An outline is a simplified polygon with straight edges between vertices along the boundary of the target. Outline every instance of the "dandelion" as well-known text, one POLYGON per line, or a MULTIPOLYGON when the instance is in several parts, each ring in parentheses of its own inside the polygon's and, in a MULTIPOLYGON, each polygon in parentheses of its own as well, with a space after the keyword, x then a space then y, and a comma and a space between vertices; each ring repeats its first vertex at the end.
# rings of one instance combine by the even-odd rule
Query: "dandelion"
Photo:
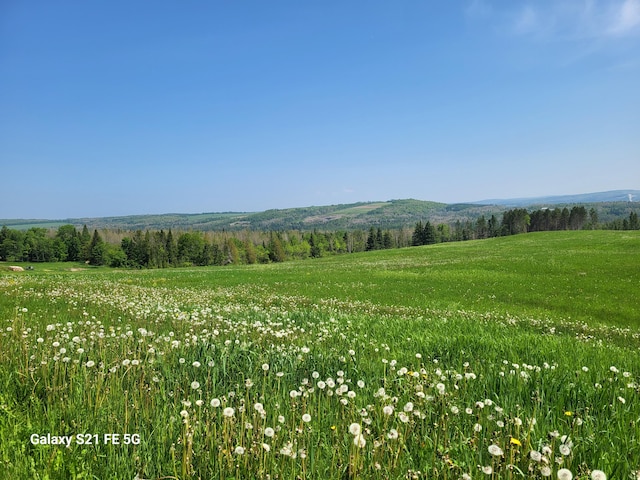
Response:
POLYGON ((550 467, 545 465, 546 466, 541 467, 540 472, 542 476, 547 477, 551 476, 552 472, 551 468, 550 467))
POLYGON ((481 432, 483 427, 478 423, 477 422, 474 426, 474 431, 477 433, 481 432))
POLYGON ((241 446, 237 446, 234 451, 235 454, 238 455, 243 455, 245 452, 245 448, 241 446))
POLYGON ((407 412, 407 413, 412 411, 414 407, 413 403, 411 402, 407 402, 404 407, 404 411, 407 412))
POLYGON ((599 470, 593 470, 591 474, 591 479, 594 480, 607 480, 606 474, 603 471, 599 470))
POLYGON ((180 414, 184 419, 188 418, 189 414, 187 410, 181 410, 180 414))
POLYGON ((220 407, 221 403, 219 399, 217 398, 215 398, 211 400, 210 405, 215 408, 220 407))
POLYGON ((571 454, 571 449, 568 444, 563 444, 559 446, 559 450, 560 452, 563 456, 567 456, 571 454))
POLYGON ((532 450, 530 453, 530 459, 536 462, 540 462, 542 459, 542 454, 539 452, 535 450, 532 450))
POLYGON ((625 398, 624 398, 620 396, 617 397, 617 398, 620 403, 625 404, 626 402, 625 398))
POLYGON ((223 415, 228 418, 229 418, 233 417, 235 413, 235 409, 231 407, 226 407, 223 411, 223 415))
POLYGON ((262 365, 262 369, 265 373, 266 372, 268 371, 270 367, 269 364, 265 363, 262 365))
POLYGON ((94 366, 95 366, 95 362, 91 360, 90 360, 86 362, 86 367, 90 368, 94 366))
POLYGON ((360 432, 359 434, 355 435, 353 441, 355 446, 356 446, 363 449, 366 444, 366 441, 364 437, 360 432))
POLYGON ((201 364, 199 361, 194 361, 192 364, 193 367, 198 368, 202 365, 201 364))
POLYGON ((302 416, 302 418, 303 422, 308 423, 311 421, 311 417, 310 414, 306 413, 302 416))
POLYGON ((573 479, 573 475, 571 471, 565 468, 563 468, 558 470, 557 475, 558 480, 571 480, 573 479))
POLYGON ((493 472, 493 468, 490 466, 483 466, 482 468, 482 472, 487 475, 491 475, 493 472))
POLYGON ((503 455, 503 450, 497 445, 493 444, 488 447, 488 450, 490 454, 495 456, 499 456, 503 455))
POLYGON ((193 381, 191 384, 191 388, 194 390, 196 390, 200 388, 200 383, 197 381, 193 381))
POLYGON ((445 393, 445 385, 441 383, 438 383, 436 386, 436 388, 441 395, 445 393))
POLYGON ((387 436, 389 439, 394 440, 398 438, 399 434, 397 430, 396 429, 392 429, 388 432, 387 436))
POLYGON ((383 413, 388 416, 392 415, 392 414, 394 410, 393 406, 389 405, 388 405, 383 408, 383 413))
POLYGON ((510 439, 510 444, 518 446, 521 446, 521 442, 517 439, 512 437, 510 439))
POLYGON ((267 437, 272 438, 275 434, 275 433, 274 429, 270 427, 266 427, 264 430, 264 435, 267 437))
POLYGON ((271 446, 265 443, 262 443, 262 445, 263 449, 267 452, 270 452, 271 447, 269 447, 271 446))
POLYGON ((356 423, 352 423, 349 427, 349 431, 352 435, 356 436, 360 434, 361 434, 361 428, 360 424, 356 423))

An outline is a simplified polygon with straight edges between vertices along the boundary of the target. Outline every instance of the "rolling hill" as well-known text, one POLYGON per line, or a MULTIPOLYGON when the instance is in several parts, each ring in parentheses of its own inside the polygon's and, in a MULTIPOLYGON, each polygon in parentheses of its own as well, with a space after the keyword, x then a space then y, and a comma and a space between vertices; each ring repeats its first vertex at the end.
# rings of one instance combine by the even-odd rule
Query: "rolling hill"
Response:
POLYGON ((449 204, 411 199, 403 199, 384 201, 268 210, 260 212, 223 212, 219 213, 139 215, 113 217, 85 218, 70 218, 58 220, 44 219, 0 219, 0 224, 15 229, 27 229, 32 227, 55 228, 65 224, 71 224, 79 227, 86 225, 90 228, 102 228, 128 230, 162 229, 216 231, 225 230, 310 230, 315 229, 328 230, 368 228, 372 226, 384 228, 412 227, 416 222, 428 220, 434 224, 474 221, 482 215, 489 218, 492 214, 500 217, 504 211, 514 208, 551 208, 581 204, 597 210, 601 222, 606 222, 618 216, 628 214, 630 205, 635 211, 640 211, 640 190, 620 190, 616 191, 577 195, 516 199, 488 200, 469 203, 449 204))

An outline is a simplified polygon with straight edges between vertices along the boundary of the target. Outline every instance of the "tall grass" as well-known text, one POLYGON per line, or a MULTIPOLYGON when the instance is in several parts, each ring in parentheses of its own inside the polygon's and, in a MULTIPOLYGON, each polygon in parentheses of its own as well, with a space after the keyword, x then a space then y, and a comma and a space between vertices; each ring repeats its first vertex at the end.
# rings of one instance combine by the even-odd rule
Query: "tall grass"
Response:
POLYGON ((0 444, 1 478, 208 478, 336 478, 555 478, 561 469, 569 469, 575 478, 588 478, 597 470, 613 478, 635 479, 640 473, 640 374, 638 312, 635 308, 640 237, 612 232, 578 233, 546 234, 266 266, 132 272, 44 272, 0 275, 0 444), (31 434, 75 435, 70 446, 31 444, 31 434), (105 443, 104 434, 119 434, 120 444, 105 443), (533 290, 545 291, 551 298, 541 302, 533 290), (583 296, 594 311, 576 304, 583 296), (88 446, 76 443, 87 438, 98 439, 88 446))

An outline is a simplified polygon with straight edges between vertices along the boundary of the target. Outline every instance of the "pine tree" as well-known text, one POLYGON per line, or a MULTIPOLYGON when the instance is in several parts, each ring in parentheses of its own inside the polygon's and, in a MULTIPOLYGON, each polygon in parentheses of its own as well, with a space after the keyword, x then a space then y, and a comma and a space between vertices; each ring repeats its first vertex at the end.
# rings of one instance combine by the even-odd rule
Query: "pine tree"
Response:
POLYGON ((102 265, 106 262, 104 260, 105 252, 105 245, 103 240, 96 229, 94 232, 90 242, 88 250, 89 254, 88 260, 90 265, 102 265))

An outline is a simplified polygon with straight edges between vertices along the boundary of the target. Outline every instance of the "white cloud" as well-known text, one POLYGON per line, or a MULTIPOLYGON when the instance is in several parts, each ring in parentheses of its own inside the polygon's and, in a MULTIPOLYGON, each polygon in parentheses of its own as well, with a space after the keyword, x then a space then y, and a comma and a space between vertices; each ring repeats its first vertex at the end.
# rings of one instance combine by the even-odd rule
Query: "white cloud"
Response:
POLYGON ((609 33, 616 36, 629 34, 638 30, 640 26, 640 0, 625 0, 616 10, 612 23, 610 24, 609 33))
POLYGON ((465 9, 465 14, 470 18, 488 20, 497 25, 502 32, 523 36, 530 36, 547 40, 581 40, 624 37, 640 33, 640 0, 556 0, 548 2, 510 2, 508 7, 497 8, 498 3, 493 4, 488 0, 472 0, 465 9))

